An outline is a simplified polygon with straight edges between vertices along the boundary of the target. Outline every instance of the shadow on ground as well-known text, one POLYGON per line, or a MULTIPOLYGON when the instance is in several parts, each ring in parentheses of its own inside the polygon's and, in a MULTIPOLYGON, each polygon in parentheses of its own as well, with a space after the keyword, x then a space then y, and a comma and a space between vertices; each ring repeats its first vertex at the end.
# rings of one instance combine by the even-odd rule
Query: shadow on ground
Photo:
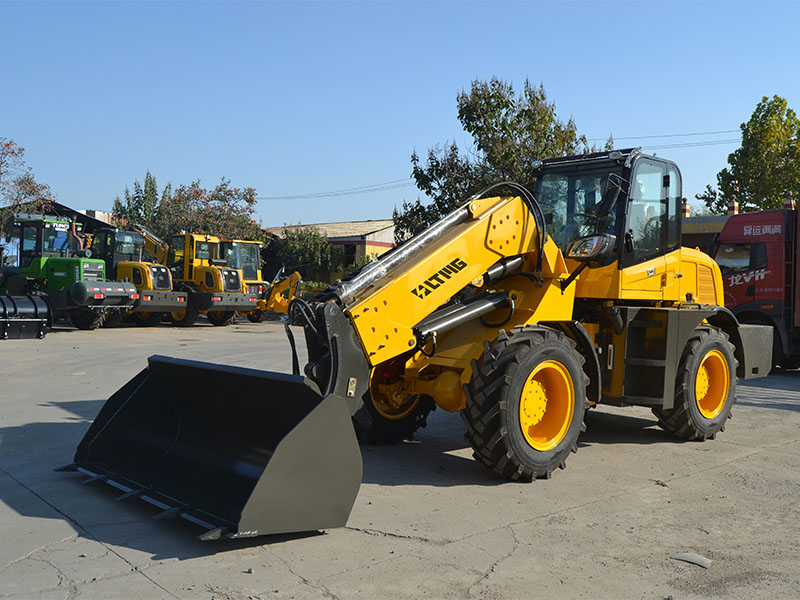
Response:
MULTIPOLYGON (((205 531, 181 519, 153 521, 158 509, 138 500, 113 501, 121 492, 103 484, 84 485, 85 476, 74 472, 56 472, 52 470, 72 462, 74 451, 106 400, 49 402, 46 406, 59 408, 72 415, 58 422, 41 422, 0 429, 0 500, 23 517, 59 519, 69 522, 80 536, 107 544, 135 549, 153 555, 154 560, 168 558, 186 559, 230 550, 278 543, 320 533, 272 536, 245 539, 202 542, 196 537, 205 531)), ((459 416, 439 410, 430 415, 428 427, 419 431, 415 440, 384 446, 362 446, 363 482, 388 486, 433 486, 437 487, 514 485, 497 478, 472 458, 472 453, 463 438, 464 427, 459 416)), ((654 420, 592 410, 587 417, 587 431, 582 435, 581 446, 588 447, 597 444, 648 444, 674 441, 658 429, 654 420)))

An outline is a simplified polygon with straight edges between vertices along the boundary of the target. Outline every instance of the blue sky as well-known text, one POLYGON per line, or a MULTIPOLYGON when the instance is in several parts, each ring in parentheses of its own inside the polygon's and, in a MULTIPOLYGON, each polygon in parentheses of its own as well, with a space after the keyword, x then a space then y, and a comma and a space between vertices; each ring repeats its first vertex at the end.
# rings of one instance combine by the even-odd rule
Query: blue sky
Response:
POLYGON ((520 89, 525 78, 543 84, 561 119, 574 118, 580 132, 600 143, 613 133, 618 147, 640 146, 677 162, 684 175, 684 195, 691 199, 715 178, 738 143, 669 148, 663 146, 735 139, 762 96, 782 95, 795 110, 800 110, 799 43, 800 2, 614 2, 610 1, 512 2, 9 2, 0 0, 0 135, 25 146, 27 161, 39 180, 49 184, 60 201, 74 207, 110 210, 114 198, 150 169, 161 186, 198 180, 212 188, 223 175, 237 186, 255 186, 259 196, 283 198, 407 180, 409 185, 381 192, 294 200, 260 200, 257 212, 264 226, 349 220, 391 218, 392 208, 419 196, 410 179, 410 154, 453 139, 463 148, 470 140, 456 119, 456 94, 474 79, 503 78, 520 89), (690 133, 696 136, 647 138, 690 133))

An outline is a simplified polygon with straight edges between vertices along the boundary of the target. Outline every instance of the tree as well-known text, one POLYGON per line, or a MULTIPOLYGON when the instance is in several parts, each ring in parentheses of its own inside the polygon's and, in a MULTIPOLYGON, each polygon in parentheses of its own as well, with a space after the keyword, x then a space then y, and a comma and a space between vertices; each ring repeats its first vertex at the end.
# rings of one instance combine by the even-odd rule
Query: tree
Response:
POLYGON ((181 185, 173 191, 172 184, 167 184, 160 195, 155 177, 148 170, 144 180, 144 186, 135 180, 132 193, 126 186, 123 201, 118 197, 114 200, 113 213, 119 225, 129 227, 136 223, 144 225, 160 236, 165 238, 180 231, 211 234, 227 239, 266 240, 263 230, 253 218, 256 202, 256 190, 250 187, 244 188, 232 187, 229 180, 222 178, 217 186, 210 190, 203 188, 198 180, 188 185, 181 185))
POLYGON ((27 212, 47 212, 50 202, 55 199, 48 185, 36 181, 31 168, 26 163, 24 157, 24 148, 20 146, 10 139, 0 137, 0 207, 7 207, 6 212, 16 211, 23 203, 27 212))
POLYGON ((755 109, 749 121, 741 125, 742 137, 741 147, 728 156, 728 167, 722 169, 717 175, 718 190, 708 185, 703 193, 695 195, 698 200, 702 200, 712 213, 720 214, 725 212, 731 196, 735 195, 742 211, 755 211, 781 208, 787 192, 797 193, 800 189, 800 121, 794 111, 788 107, 785 99, 776 95, 771 98, 763 97, 755 109))
MULTIPOLYGON (((466 132, 472 136, 472 147, 467 154, 462 154, 454 141, 442 148, 435 146, 428 151, 427 160, 423 165, 415 150, 411 155, 412 175, 418 188, 432 200, 429 204, 404 202, 402 208, 393 212, 396 240, 400 241, 420 231, 451 211, 467 198, 490 184, 511 180, 530 186, 534 178, 529 166, 534 160, 577 153, 590 150, 585 136, 578 134, 576 125, 572 117, 565 123, 558 119, 554 103, 548 102, 543 85, 534 86, 526 79, 521 93, 517 96, 511 84, 494 77, 489 82, 474 80, 468 92, 463 90, 457 96, 458 118, 466 132)), ((610 137, 608 144, 614 144, 610 137)))

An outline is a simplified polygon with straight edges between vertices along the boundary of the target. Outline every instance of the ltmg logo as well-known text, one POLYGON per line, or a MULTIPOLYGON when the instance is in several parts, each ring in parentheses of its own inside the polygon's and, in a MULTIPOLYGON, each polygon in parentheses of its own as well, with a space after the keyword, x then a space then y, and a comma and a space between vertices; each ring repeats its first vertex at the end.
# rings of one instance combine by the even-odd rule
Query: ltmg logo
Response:
POLYGON ((466 262, 459 258, 456 258, 424 281, 410 292, 419 298, 423 298, 429 295, 435 290, 445 283, 454 275, 462 270, 467 266, 466 262))

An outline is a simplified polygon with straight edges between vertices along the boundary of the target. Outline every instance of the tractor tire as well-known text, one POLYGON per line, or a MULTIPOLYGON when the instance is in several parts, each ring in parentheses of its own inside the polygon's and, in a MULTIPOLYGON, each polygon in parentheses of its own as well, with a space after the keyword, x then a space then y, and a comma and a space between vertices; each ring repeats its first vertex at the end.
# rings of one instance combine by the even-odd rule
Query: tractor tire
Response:
POLYGON ((189 327, 193 326, 199 315, 199 311, 195 306, 190 297, 187 302, 187 306, 185 310, 181 311, 174 311, 169 313, 169 319, 173 326, 182 327, 189 327))
POLYGON ((698 440, 713 439, 719 431, 723 431, 735 400, 736 374, 737 362, 734 355, 734 348, 727 335, 718 328, 705 325, 697 328, 689 339, 681 357, 676 375, 674 407, 668 410, 654 408, 653 412, 661 428, 674 437, 685 440, 698 440))
POLYGON ((134 322, 138 325, 144 327, 149 327, 158 325, 161 321, 164 313, 156 312, 134 312, 133 315, 134 322))
POLYGON ((538 326, 528 326, 500 332, 493 343, 486 342, 483 354, 473 365, 472 379, 467 387, 467 404, 461 415, 467 427, 465 438, 473 449, 474 458, 496 474, 506 479, 528 481, 537 478, 549 478, 555 468, 565 469, 568 455, 577 451, 577 439, 585 429, 584 416, 589 404, 585 394, 589 380, 583 370, 584 358, 576 349, 574 342, 561 332, 538 326))
POLYGON ((225 326, 229 325, 235 321, 236 311, 209 311, 206 315, 210 323, 215 326, 225 326))
POLYGON ((255 310, 247 313, 247 318, 250 322, 254 323, 258 323, 263 322, 264 318, 265 311, 255 310))
POLYGON ((106 313, 104 321, 103 319, 102 328, 115 328, 120 326, 123 320, 123 311, 116 309, 109 309, 106 313))
POLYGON ((74 309, 70 311, 70 320, 75 327, 82 330, 93 330, 99 328, 104 322, 106 315, 105 311, 101 310, 93 310, 85 308, 80 309, 74 309))
POLYGON ((373 401, 369 394, 365 397, 363 406, 353 415, 353 424, 360 442, 378 445, 385 444, 393 444, 413 438, 413 434, 419 429, 427 425, 427 415, 436 408, 431 396, 421 395, 411 396, 401 409, 393 411, 387 407, 373 401))

